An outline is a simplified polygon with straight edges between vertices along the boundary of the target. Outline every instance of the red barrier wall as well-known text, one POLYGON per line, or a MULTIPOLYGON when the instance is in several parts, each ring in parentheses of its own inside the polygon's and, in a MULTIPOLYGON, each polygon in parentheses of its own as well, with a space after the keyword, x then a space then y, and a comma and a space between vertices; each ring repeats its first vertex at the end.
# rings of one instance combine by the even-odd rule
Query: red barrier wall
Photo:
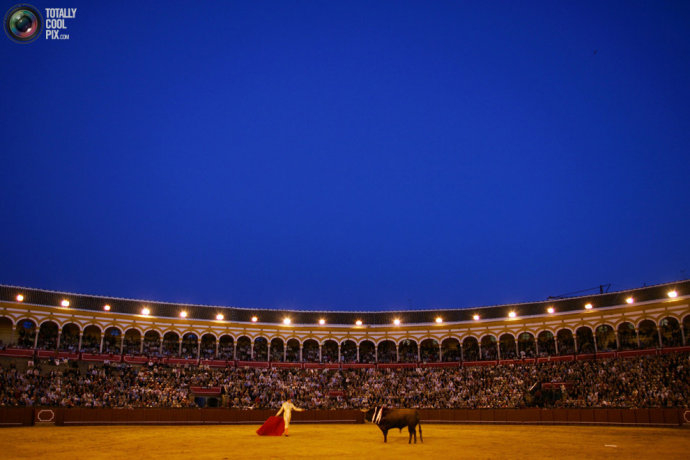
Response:
MULTIPOLYGON (((239 410, 218 408, 202 409, 104 409, 78 408, 28 408, 0 407, 0 427, 29 426, 41 422, 54 423, 59 426, 82 425, 145 425, 149 424, 164 425, 193 424, 261 424, 276 410, 239 410)), ((421 422, 430 423, 500 424, 573 424, 596 425, 663 426, 672 427, 690 423, 690 410, 680 409, 547 409, 530 408, 526 409, 420 409, 421 422)), ((364 423, 363 413, 358 410, 309 410, 292 414, 294 423, 364 423)))

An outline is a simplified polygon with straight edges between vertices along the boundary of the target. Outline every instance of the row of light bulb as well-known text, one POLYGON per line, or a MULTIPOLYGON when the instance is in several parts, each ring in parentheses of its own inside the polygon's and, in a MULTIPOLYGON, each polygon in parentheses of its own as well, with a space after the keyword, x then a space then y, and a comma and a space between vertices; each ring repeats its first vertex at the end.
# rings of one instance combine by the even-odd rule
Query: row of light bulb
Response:
MULTIPOLYGON (((676 290, 667 291, 667 296, 672 299, 677 298, 678 294, 676 290)), ((70 301, 64 298, 59 305, 66 308, 70 306, 70 301)), ((149 307, 143 307, 141 311, 142 315, 147 316, 151 313, 149 307)), ((517 313, 514 311, 510 311, 508 315, 511 319, 517 318, 517 313)), ((627 304, 633 304, 635 299, 631 296, 625 299, 627 304)), ((23 294, 18 294, 15 299, 19 302, 23 302, 24 298, 23 294)), ((547 313, 551 314, 555 313, 555 309, 552 305, 547 308, 547 313)), ((283 319, 283 324, 287 325, 291 325, 291 319, 287 317, 283 319)), ((224 315, 220 313, 216 315, 216 320, 220 321, 224 320, 224 315)), ((440 317, 436 317, 434 321, 438 324, 442 324, 444 320, 440 317)), ((181 311, 179 315, 182 318, 186 318, 189 314, 185 311, 181 311)), ((583 306, 587 310, 593 309, 592 303, 588 303, 583 306)), ((393 322, 395 326, 399 326, 401 324, 401 320, 397 318, 393 322)), ((479 314, 473 314, 473 320, 477 321, 481 319, 479 314)), ((111 311, 111 306, 107 304, 102 308, 106 311, 111 311)), ((362 320, 357 320, 354 324, 359 327, 363 325, 362 320)), ((322 318, 319 321, 319 325, 326 325, 326 320, 322 318)), ((252 316, 251 321, 254 322, 258 322, 258 316, 252 316)))

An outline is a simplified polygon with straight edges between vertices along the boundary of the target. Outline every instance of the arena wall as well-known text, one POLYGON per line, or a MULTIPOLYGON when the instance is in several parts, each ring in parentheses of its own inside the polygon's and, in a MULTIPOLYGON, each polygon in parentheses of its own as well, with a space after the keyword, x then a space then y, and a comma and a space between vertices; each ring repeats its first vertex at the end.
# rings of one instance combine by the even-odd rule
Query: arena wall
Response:
MULTIPOLYGON (((54 424, 60 426, 89 425, 147 425, 260 424, 276 412, 272 410, 198 409, 101 409, 79 408, 22 408, 0 407, 0 427, 27 426, 46 424, 54 424)), ((422 423, 490 424, 527 424, 544 425, 561 424, 584 425, 655 426, 677 427, 690 424, 690 410, 671 408, 635 409, 528 409, 420 409, 422 423)), ((364 423, 363 413, 358 410, 308 410, 293 414, 293 423, 364 423)))

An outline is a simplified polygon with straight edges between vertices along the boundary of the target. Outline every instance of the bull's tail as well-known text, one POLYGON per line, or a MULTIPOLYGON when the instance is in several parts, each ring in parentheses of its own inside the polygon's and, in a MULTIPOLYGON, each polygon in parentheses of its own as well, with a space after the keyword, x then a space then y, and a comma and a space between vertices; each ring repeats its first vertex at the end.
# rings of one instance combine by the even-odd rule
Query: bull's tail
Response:
POLYGON ((423 443, 422 430, 421 426, 421 422, 418 422, 418 427, 419 431, 420 441, 421 442, 423 443))

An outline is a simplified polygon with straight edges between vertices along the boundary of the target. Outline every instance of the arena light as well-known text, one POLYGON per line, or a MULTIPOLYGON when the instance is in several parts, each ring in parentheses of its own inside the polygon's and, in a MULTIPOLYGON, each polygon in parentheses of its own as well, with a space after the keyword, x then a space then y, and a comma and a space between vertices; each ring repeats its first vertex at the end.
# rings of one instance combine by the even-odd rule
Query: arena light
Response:
POLYGON ((443 321, 444 320, 440 317, 436 317, 435 321, 437 324, 441 324, 443 321))
POLYGON ((667 294, 669 298, 677 298, 678 294, 676 290, 672 290, 667 293, 667 294))
POLYGON ((283 324, 288 325, 292 324, 291 323, 291 319, 288 317, 287 317, 283 319, 283 324))
POLYGON ((355 325, 358 326, 362 326, 363 322, 360 320, 356 320, 355 325))
POLYGON ((16 297, 16 299, 18 302, 22 302, 24 300, 24 296, 22 294, 18 294, 16 297))
POLYGON ((256 316, 252 316, 251 319, 252 322, 256 322, 258 321, 258 317, 256 316))
POLYGON ((109 311, 111 310, 111 306, 107 304, 106 305, 105 304, 103 308, 105 311, 109 311))
POLYGON ((634 299, 631 295, 630 297, 626 298, 626 303, 628 304, 632 304, 634 303, 634 299))
POLYGON ((221 313, 220 313, 216 315, 216 320, 221 321, 224 319, 224 315, 221 313))
POLYGON ((326 322, 325 319, 321 318, 323 319, 319 319, 319 324, 321 325, 325 325, 326 322))
POLYGON ((547 309, 547 311, 549 314, 553 314, 555 311, 554 307, 553 306, 549 306, 547 309))
POLYGON ((474 320, 476 321, 480 320, 480 315, 476 314, 474 314, 473 317, 474 320))
POLYGON ((64 307, 69 307, 70 305, 70 304, 69 300, 63 299, 61 302, 61 306, 64 307))
POLYGON ((185 311, 181 311, 179 315, 182 318, 186 318, 188 315, 189 314, 185 311))
POLYGON ((588 303, 585 305, 585 309, 590 310, 594 307, 593 306, 591 303, 588 303))
POLYGON ((395 318, 393 322, 394 322, 394 325, 399 326, 401 322, 400 319, 396 318, 395 318))
POLYGON ((150 314, 150 309, 146 307, 143 307, 141 311, 141 314, 147 316, 150 314))
POLYGON ((515 311, 510 311, 508 316, 511 318, 516 318, 517 315, 515 311))

